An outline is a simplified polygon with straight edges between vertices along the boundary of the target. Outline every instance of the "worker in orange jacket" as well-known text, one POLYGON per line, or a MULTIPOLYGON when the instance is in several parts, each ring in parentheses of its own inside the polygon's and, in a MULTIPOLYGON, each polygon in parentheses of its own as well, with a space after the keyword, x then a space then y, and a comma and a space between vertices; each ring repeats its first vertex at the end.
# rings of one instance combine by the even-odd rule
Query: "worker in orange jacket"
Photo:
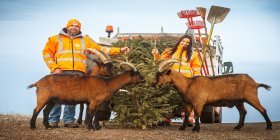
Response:
MULTIPOLYGON (((200 70, 201 68, 201 63, 198 56, 198 53, 192 50, 192 38, 188 35, 183 35, 177 42, 174 46, 173 48, 168 48, 164 50, 162 54, 159 54, 158 50, 155 47, 152 51, 153 56, 154 54, 154 58, 155 60, 168 59, 176 59, 180 61, 182 63, 176 63, 170 68, 181 73, 185 76, 189 78, 193 77, 194 76, 200 76, 201 74, 200 70)), ((168 118, 167 117, 166 122, 170 123, 172 121, 168 118)))
MULTIPOLYGON (((88 36, 82 35, 81 28, 81 23, 76 19, 70 19, 67 24, 65 28, 62 29, 58 35, 51 36, 48 40, 43 50, 43 57, 52 74, 71 74, 81 76, 85 75, 86 69, 86 57, 84 53, 89 48, 105 51, 104 52, 111 55, 122 53, 126 53, 130 51, 128 47, 119 48, 113 47, 109 48, 100 46, 88 36)), ((75 122, 74 124, 75 118, 75 105, 65 105, 63 118, 64 126, 67 127, 79 127, 75 122)), ((53 108, 50 113, 49 122, 52 127, 58 127, 58 123, 60 122, 61 106, 62 105, 56 104, 53 108)))
POLYGON ((175 45, 173 48, 168 48, 164 50, 162 54, 159 54, 158 50, 157 49, 153 49, 152 53, 153 53, 155 60, 166 59, 176 59, 180 61, 182 63, 180 64, 176 63, 170 68, 181 73, 185 76, 189 78, 195 76, 199 76, 201 75, 200 71, 201 67, 201 63, 198 56, 198 53, 194 51, 192 51, 192 40, 190 36, 186 35, 183 35, 175 45))

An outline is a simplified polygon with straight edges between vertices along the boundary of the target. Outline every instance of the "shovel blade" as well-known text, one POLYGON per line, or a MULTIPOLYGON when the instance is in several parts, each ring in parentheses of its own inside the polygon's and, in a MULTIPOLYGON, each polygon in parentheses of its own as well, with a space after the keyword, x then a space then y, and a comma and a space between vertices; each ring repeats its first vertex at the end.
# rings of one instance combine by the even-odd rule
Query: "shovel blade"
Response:
POLYGON ((207 19, 207 21, 213 24, 219 23, 223 21, 229 12, 230 10, 229 8, 216 6, 211 6, 207 19), (214 19, 215 17, 215 21, 213 21, 214 19))
POLYGON ((203 20, 205 20, 206 14, 206 8, 202 7, 196 7, 196 8, 203 20))

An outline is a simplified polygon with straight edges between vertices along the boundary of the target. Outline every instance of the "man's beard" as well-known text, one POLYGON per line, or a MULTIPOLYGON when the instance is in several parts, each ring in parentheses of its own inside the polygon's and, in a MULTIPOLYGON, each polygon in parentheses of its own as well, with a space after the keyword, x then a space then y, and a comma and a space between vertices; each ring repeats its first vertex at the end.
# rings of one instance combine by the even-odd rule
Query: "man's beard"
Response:
POLYGON ((74 30, 76 31, 70 31, 69 29, 68 33, 70 36, 74 36, 78 35, 79 31, 74 30))

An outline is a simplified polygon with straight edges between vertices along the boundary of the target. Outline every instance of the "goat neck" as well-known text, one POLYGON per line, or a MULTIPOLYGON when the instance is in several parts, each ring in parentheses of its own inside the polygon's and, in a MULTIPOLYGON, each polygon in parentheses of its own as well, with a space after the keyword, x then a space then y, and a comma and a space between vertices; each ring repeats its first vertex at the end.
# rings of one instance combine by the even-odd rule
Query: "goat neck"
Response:
POLYGON ((172 83, 180 93, 182 93, 186 91, 187 91, 188 88, 192 81, 191 79, 186 77, 182 74, 176 71, 172 70, 171 69, 170 77, 172 81, 172 83))
POLYGON ((109 81, 108 82, 108 87, 110 87, 110 92, 113 92, 114 93, 120 89, 124 86, 130 83, 131 79, 130 73, 129 72, 125 72, 127 73, 120 74, 116 76, 115 76, 109 81))

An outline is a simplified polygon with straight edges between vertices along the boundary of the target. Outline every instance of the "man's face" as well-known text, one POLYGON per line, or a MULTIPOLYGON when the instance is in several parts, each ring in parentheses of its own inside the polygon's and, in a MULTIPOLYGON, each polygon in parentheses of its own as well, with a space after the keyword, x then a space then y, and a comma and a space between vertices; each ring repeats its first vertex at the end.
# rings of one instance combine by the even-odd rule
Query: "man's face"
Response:
POLYGON ((67 29, 67 34, 71 36, 74 36, 78 34, 80 30, 80 27, 76 25, 70 25, 72 26, 68 26, 67 29))

